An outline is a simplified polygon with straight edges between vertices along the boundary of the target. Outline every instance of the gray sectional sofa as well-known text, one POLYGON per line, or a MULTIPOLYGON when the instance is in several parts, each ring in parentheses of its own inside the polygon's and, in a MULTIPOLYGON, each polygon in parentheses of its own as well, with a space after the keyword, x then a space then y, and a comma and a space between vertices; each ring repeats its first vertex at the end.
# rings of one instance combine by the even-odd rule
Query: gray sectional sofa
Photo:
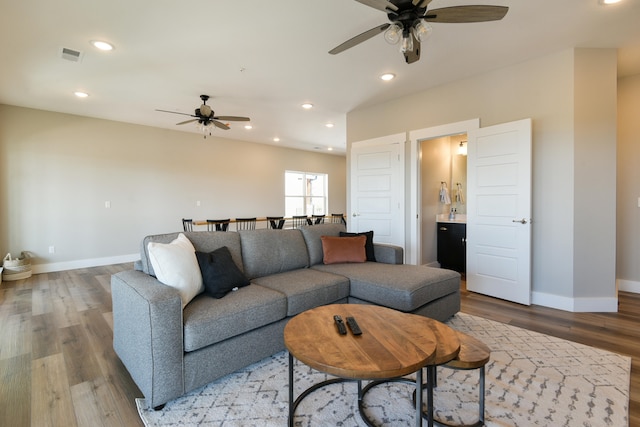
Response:
POLYGON ((346 230, 342 224, 321 224, 298 229, 273 230, 264 229, 235 232, 184 232, 197 251, 210 252, 227 245, 235 263, 252 283, 219 299, 201 293, 183 308, 177 289, 162 284, 155 278, 148 252, 148 242, 171 243, 179 233, 148 236, 141 243, 141 258, 134 270, 121 272, 112 276, 111 283, 113 306, 114 349, 143 393, 149 406, 156 408, 188 392, 284 349, 283 329, 289 319, 299 313, 320 305, 339 303, 355 303, 374 304, 444 320, 458 312, 460 307, 460 274, 449 270, 402 264, 402 247, 374 244, 376 262, 334 264, 324 265, 321 236, 337 236, 346 230))

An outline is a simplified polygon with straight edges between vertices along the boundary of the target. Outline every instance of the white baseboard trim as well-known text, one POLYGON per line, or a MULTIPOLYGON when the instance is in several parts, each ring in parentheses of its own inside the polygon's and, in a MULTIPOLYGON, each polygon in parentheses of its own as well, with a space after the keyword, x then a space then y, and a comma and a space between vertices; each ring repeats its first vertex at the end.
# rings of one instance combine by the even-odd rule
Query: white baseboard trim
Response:
POLYGON ((623 291, 635 293, 640 293, 640 282, 627 280, 618 279, 617 282, 617 287, 619 291, 623 291))
POLYGON ((36 274, 53 272, 83 268, 87 268, 108 265, 132 262, 140 259, 139 253, 132 254, 109 257, 87 259, 43 264, 38 264, 32 265, 32 273, 36 274))
POLYGON ((618 297, 604 298, 573 298, 550 294, 537 292, 532 292, 532 304, 573 312, 618 312, 618 297))

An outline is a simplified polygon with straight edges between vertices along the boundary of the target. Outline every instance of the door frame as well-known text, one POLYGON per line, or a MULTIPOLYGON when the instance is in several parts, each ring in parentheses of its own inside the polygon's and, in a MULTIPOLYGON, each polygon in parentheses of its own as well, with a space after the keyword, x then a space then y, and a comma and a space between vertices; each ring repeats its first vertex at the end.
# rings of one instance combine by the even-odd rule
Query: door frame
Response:
POLYGON ((473 119, 411 131, 409 133, 409 156, 408 166, 409 188, 408 194, 409 206, 406 223, 406 231, 405 263, 410 264, 419 265, 421 261, 421 256, 422 252, 421 241, 422 230, 421 223, 421 164, 420 160, 421 142, 426 140, 449 136, 469 132, 480 128, 480 118, 473 119))

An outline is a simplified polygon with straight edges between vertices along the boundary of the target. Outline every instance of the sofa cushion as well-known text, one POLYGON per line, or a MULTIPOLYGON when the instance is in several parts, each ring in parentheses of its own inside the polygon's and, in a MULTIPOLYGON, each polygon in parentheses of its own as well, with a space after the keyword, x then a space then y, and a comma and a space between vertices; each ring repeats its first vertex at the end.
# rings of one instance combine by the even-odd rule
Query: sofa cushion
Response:
POLYGON ((373 239, 374 232, 373 230, 359 233, 341 232, 339 233, 340 237, 350 237, 364 235, 366 238, 365 250, 366 252, 366 260, 368 261, 375 262, 376 260, 373 239))
POLYGON ((360 264, 346 264, 316 265, 312 269, 342 275, 350 279, 350 296, 380 305, 406 312, 410 312, 421 306, 451 293, 459 292, 460 282, 460 274, 454 271, 430 267, 401 264, 399 265, 367 262, 360 264))
POLYGON ((227 247, 224 246, 211 252, 206 253, 197 251, 195 252, 202 275, 202 281, 204 286, 204 290, 208 295, 218 299, 223 297, 229 292, 235 289, 249 285, 249 281, 243 273, 235 264, 227 247))
POLYGON ((365 236, 343 237, 321 236, 321 238, 323 249, 323 263, 326 264, 344 263, 353 262, 360 263, 366 261, 366 255, 365 248, 366 238, 365 236))
POLYGON ((344 225, 340 223, 327 223, 301 227, 300 230, 306 243, 309 256, 309 265, 312 266, 318 264, 323 263, 323 251, 321 239, 321 236, 331 236, 338 237, 340 232, 345 232, 346 230, 344 225))
POLYGON ((282 319, 286 317, 287 303, 285 295, 281 293, 255 284, 251 284, 227 295, 222 299, 215 299, 205 294, 200 295, 192 300, 185 308, 183 312, 184 338, 184 350, 188 352, 196 350, 282 319))
POLYGON ((305 242, 299 230, 295 229, 282 230, 276 229, 259 229, 257 230, 243 230, 238 232, 241 241, 242 255, 244 262, 244 270, 249 279, 275 274, 301 268, 308 267, 309 259, 305 242))
MULTIPOLYGON (((195 231, 182 233, 190 240, 196 251, 206 252, 210 252, 223 246, 227 246, 231 253, 233 259, 237 266, 242 270, 244 269, 240 244, 240 238, 238 233, 222 232, 195 231)), ((149 275, 156 276, 148 257, 148 242, 169 243, 175 239, 179 233, 172 233, 147 236, 142 240, 140 251, 140 263, 142 271, 149 275)))
POLYGON ((169 243, 163 243, 149 242, 148 249, 150 262, 154 269, 160 282, 168 286, 175 288, 179 292, 183 309, 193 298, 204 290, 203 285, 202 278, 195 253, 195 249, 187 237, 180 233, 174 240, 169 243))
POLYGON ((254 283, 278 291, 287 296, 288 305, 287 310, 287 316, 293 316, 309 309, 322 305, 335 303, 349 296, 349 281, 346 277, 310 269, 300 269, 287 272, 254 279, 254 283))

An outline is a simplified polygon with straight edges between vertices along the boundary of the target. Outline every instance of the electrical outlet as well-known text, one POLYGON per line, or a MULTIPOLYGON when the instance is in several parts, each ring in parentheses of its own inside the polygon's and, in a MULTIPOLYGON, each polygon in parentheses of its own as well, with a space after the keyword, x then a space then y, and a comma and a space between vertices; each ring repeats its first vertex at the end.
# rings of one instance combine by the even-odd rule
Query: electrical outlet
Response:
POLYGON ((111 205, 110 201, 105 201, 105 208, 110 208, 111 206, 111 205))
POLYGON ((201 206, 201 201, 199 200, 196 201, 196 206, 199 207, 201 206))
POLYGON ((55 246, 49 246, 49 252, 50 254, 54 254, 55 252, 55 246))

